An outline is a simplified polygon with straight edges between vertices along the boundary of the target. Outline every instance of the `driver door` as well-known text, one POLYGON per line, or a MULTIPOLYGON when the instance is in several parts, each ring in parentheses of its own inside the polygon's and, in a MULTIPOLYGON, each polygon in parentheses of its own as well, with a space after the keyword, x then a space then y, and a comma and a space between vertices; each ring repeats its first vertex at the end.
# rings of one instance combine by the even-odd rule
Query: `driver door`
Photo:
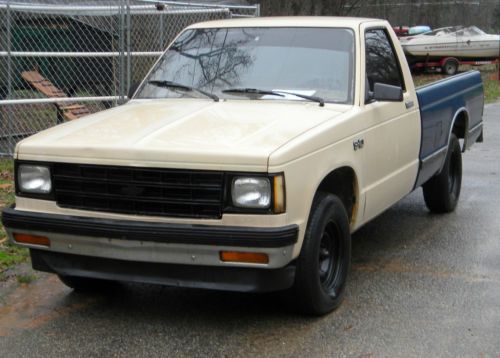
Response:
MULTIPOLYGON (((364 118, 367 130, 364 134, 363 172, 365 196, 366 200, 365 204, 364 219, 368 220, 374 217, 409 193, 413 189, 418 169, 418 157, 420 142, 420 120, 418 108, 418 103, 411 78, 404 78, 398 57, 404 56, 400 46, 396 47, 386 26, 362 29, 364 36, 364 65, 361 70, 366 74, 365 89, 364 118), (403 100, 396 102, 383 102, 369 99, 368 91, 373 92, 375 83, 381 83, 401 87, 403 91, 403 100)), ((407 68, 404 74, 409 75, 407 68)))

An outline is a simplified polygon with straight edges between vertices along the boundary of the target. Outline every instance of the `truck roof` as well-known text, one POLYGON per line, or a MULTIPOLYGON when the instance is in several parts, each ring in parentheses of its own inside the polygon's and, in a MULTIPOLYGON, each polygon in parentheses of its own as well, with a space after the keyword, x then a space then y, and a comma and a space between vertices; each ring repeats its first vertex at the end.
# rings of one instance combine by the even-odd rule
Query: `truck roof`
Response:
POLYGON ((357 28, 361 23, 379 21, 383 20, 368 18, 349 17, 307 16, 289 16, 287 17, 266 17, 246 18, 219 20, 203 22, 191 25, 189 28, 209 28, 232 27, 340 27, 357 28))

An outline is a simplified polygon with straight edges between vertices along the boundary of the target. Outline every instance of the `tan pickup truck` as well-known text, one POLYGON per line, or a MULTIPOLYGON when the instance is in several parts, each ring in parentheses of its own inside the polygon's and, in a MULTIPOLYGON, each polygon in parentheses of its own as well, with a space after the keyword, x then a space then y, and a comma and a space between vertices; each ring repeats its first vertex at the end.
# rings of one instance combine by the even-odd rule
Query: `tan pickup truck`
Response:
POLYGON ((302 310, 319 315, 335 309, 342 300, 351 260, 351 233, 421 185, 428 209, 440 213, 454 211, 461 191, 461 152, 482 139, 483 88, 478 72, 467 72, 415 90, 404 54, 390 25, 385 20, 317 17, 312 18, 264 18, 215 21, 190 26, 175 39, 125 105, 62 124, 20 142, 15 151, 16 205, 3 211, 2 220, 13 243, 30 248, 33 268, 57 274, 66 285, 80 290, 98 287, 105 280, 147 282, 178 286, 241 291, 289 290, 302 310))

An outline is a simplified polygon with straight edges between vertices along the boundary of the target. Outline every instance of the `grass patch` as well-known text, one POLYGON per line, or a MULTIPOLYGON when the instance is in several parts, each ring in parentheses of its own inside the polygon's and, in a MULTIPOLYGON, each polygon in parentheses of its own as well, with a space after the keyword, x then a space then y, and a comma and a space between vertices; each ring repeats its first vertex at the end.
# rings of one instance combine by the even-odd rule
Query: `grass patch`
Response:
MULTIPOLYGON (((3 272, 13 266, 26 261, 29 257, 29 253, 27 249, 15 246, 7 242, 6 235, 3 225, 0 222, 0 281, 4 277, 3 272)), ((4 158, 0 158, 0 210, 14 203, 15 197, 13 181, 13 160, 4 158)))
POLYGON ((0 161, 0 183, 4 181, 11 181, 13 178, 13 160, 12 160, 8 158, 1 158, 0 161))
POLYGON ((500 80, 486 80, 485 82, 484 80, 485 101, 486 103, 490 103, 498 101, 500 101, 500 80))
POLYGON ((37 278, 35 274, 21 274, 23 275, 18 275, 17 278, 18 283, 23 284, 28 284, 32 282, 37 278))
POLYGON ((0 272, 3 272, 13 266, 26 261, 29 257, 29 253, 27 249, 4 243, 0 248, 0 272))

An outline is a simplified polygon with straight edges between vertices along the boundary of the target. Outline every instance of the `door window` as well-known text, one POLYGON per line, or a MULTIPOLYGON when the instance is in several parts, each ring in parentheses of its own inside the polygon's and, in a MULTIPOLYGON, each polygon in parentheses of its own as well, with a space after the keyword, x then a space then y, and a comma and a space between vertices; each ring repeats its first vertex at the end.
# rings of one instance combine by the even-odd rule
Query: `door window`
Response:
POLYGON ((373 91, 374 83, 379 83, 397 86, 401 87, 403 90, 405 89, 398 61, 391 43, 384 29, 374 29, 366 31, 365 36, 366 58, 366 73, 370 91, 373 91))

